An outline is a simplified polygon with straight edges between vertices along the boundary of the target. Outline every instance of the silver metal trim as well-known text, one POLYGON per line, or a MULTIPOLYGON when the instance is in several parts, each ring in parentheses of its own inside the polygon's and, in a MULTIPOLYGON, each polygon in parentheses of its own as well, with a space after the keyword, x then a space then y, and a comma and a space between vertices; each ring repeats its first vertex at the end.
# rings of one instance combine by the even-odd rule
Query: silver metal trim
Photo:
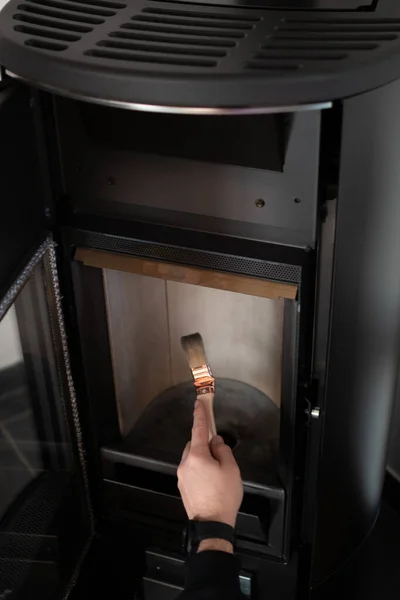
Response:
POLYGON ((14 79, 21 80, 37 88, 68 98, 111 107, 137 111, 164 114, 189 115, 199 115, 219 116, 228 115, 256 115, 301 112, 315 110, 323 110, 332 108, 332 102, 330 101, 316 103, 295 105, 268 107, 204 107, 156 105, 122 101, 93 97, 67 90, 61 88, 25 78, 13 72, 6 71, 7 75, 14 79))
POLYGON ((251 595, 252 589, 252 576, 249 574, 239 573, 239 579, 240 587, 242 594, 250 598, 252 594, 251 595))
POLYGON ((40 246, 18 276, 5 295, 0 301, 0 322, 18 295, 35 268, 42 259, 48 249, 50 248, 52 241, 49 236, 40 246))

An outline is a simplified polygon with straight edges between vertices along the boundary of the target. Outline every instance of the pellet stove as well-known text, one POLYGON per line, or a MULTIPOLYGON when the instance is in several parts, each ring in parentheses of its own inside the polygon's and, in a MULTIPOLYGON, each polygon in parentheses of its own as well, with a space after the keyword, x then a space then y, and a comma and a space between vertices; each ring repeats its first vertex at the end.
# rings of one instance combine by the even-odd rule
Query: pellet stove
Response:
POLYGON ((241 586, 248 598, 323 598, 324 583, 352 558, 370 532, 379 510, 389 424, 399 362, 400 304, 400 168, 400 7, 389 0, 232 0, 185 2, 142 0, 11 0, 0 14, 0 61, 3 66, 0 96, 1 194, 0 288, 0 599, 106 596, 151 600, 176 598, 184 582, 182 536, 186 518, 176 485, 176 469, 190 432, 194 393, 179 337, 198 330, 202 334, 217 383, 215 424, 240 463, 245 492, 237 526, 237 549, 242 565, 241 586))

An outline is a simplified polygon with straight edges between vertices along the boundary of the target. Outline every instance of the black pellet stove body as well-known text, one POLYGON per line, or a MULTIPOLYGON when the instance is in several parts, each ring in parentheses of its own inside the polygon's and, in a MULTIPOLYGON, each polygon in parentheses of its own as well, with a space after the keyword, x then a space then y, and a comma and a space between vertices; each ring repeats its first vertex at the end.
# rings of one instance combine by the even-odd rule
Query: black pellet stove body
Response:
POLYGON ((0 597, 41 599, 109 593, 122 598, 176 598, 183 584, 182 533, 186 519, 175 483, 181 449, 190 435, 193 388, 179 344, 180 336, 200 330, 217 380, 216 425, 233 450, 243 473, 245 494, 237 525, 237 550, 242 562, 241 586, 250 598, 323 598, 324 583, 354 556, 370 532, 378 513, 385 466, 388 432, 399 361, 400 301, 400 168, 400 7, 391 0, 233 0, 185 2, 142 0, 11 0, 0 14, 0 61, 3 66, 0 96, 1 183, 0 302, 0 488, 6 491, 0 504, 0 597))

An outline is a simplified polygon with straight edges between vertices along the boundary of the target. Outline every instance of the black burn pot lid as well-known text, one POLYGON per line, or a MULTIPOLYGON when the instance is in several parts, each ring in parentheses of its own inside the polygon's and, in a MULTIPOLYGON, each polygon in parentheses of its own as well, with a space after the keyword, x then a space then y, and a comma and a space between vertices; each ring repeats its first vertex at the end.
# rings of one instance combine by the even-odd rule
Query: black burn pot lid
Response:
POLYGON ((143 0, 11 0, 0 13, 0 61, 9 73, 34 85, 63 95, 130 108, 176 112, 218 113, 229 112, 265 112, 318 103, 324 103, 372 89, 400 77, 400 3, 387 0, 297 0, 221 0, 218 5, 199 0, 195 3, 143 0))

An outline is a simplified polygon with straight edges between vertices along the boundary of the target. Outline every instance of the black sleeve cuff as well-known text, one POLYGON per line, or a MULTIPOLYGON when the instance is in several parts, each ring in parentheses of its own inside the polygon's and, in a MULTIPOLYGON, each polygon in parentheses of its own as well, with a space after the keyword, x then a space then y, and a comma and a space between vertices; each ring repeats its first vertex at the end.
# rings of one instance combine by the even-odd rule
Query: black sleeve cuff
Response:
POLYGON ((205 550, 190 557, 186 564, 187 573, 186 574, 186 588, 211 587, 222 587, 226 589, 240 589, 239 582, 239 578, 240 564, 238 559, 235 555, 220 551, 209 550, 205 550))

